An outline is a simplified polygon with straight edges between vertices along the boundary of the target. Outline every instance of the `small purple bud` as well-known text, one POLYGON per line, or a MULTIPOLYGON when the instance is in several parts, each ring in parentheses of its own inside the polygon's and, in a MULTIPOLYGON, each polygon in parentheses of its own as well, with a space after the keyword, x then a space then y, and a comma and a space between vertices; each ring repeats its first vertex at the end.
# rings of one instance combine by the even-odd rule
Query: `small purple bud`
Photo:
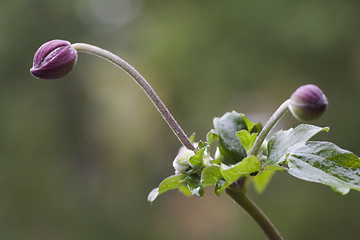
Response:
POLYGON ((68 74, 73 68, 77 60, 77 52, 72 46, 70 42, 63 40, 51 40, 51 41, 44 43, 37 51, 34 56, 33 62, 33 66, 30 70, 30 73, 34 76, 38 78, 47 79, 54 79, 61 78, 68 74))
POLYGON ((300 87, 291 95, 290 101, 289 108, 291 112, 298 120, 303 121, 311 121, 316 119, 320 117, 325 111, 328 105, 328 101, 326 97, 320 88, 315 85, 311 84, 307 84, 300 87))

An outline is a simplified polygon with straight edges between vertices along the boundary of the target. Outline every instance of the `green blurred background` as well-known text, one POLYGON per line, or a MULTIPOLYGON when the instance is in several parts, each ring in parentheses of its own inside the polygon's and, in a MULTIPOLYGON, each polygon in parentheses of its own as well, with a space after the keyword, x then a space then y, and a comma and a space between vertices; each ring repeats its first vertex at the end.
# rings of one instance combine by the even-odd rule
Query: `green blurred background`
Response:
MULTIPOLYGON (((172 163, 180 144, 145 95, 125 73, 100 59, 84 54, 79 55, 77 66, 70 75, 60 80, 49 81, 36 79, 29 74, 33 56, 38 47, 46 41, 57 38, 98 45, 118 54, 139 70, 152 85, 188 134, 196 132, 198 140, 203 139, 212 126, 212 119, 232 110, 245 113, 251 120, 264 122, 281 103, 300 85, 314 83, 323 89, 330 102, 328 112, 313 124, 332 127, 330 133, 322 133, 317 138, 331 141, 359 155, 360 79, 360 1, 294 0, 250 1, 217 1, 103 0, 2 0, 0 12, 0 238, 10 240, 25 239, 34 240, 163 239, 175 240, 188 239, 266 239, 258 227, 226 194, 216 198, 210 187, 203 198, 187 198, 175 191, 164 194, 152 206, 146 202, 147 194, 164 178, 173 173, 172 163)), ((287 239, 358 239, 360 232, 360 192, 352 191, 347 196, 338 196, 328 187, 295 179, 284 173, 277 173, 264 194, 249 193, 287 239)), ((277 127, 286 129, 295 126, 298 122, 289 113, 277 127)))

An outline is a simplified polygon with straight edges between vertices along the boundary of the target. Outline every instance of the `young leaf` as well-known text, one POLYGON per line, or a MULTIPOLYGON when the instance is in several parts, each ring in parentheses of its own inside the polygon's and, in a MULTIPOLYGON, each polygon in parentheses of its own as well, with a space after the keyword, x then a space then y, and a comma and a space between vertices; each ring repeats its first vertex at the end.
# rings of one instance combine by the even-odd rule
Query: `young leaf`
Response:
POLYGON ((197 155, 192 156, 189 160, 189 162, 193 168, 197 168, 202 165, 203 161, 204 152, 207 148, 208 147, 204 147, 200 149, 196 154, 197 155))
POLYGON ((248 155, 251 150, 251 149, 253 146, 257 137, 257 133, 254 133, 250 135, 249 131, 245 130, 241 130, 241 131, 236 133, 237 137, 238 137, 240 142, 242 146, 245 150, 247 154, 248 155))
POLYGON ((148 196, 148 200, 150 203, 154 201, 159 195, 169 190, 183 187, 183 186, 187 184, 182 181, 185 179, 186 175, 182 174, 176 174, 178 175, 173 175, 165 179, 160 183, 159 187, 152 190, 148 196))
POLYGON ((262 129, 262 124, 259 122, 255 124, 251 121, 244 116, 246 115, 242 115, 242 117, 247 127, 247 130, 251 133, 259 133, 262 129))
POLYGON ((255 125, 253 122, 248 119, 243 115, 242 116, 242 117, 246 125, 246 126, 247 129, 250 133, 255 125))
POLYGON ((159 188, 159 194, 161 194, 169 190, 175 189, 179 187, 179 186, 183 184, 183 180, 185 179, 186 175, 182 174, 176 174, 178 175, 173 175, 165 179, 160 183, 159 188))
POLYGON ((259 172, 261 171, 261 165, 259 161, 255 156, 252 155, 245 158, 240 162, 234 165, 230 165, 221 164, 221 173, 225 180, 230 184, 234 182, 243 176, 248 175, 252 173, 259 172))
POLYGON ((285 131, 279 131, 269 140, 268 145, 268 149, 269 153, 267 159, 263 161, 263 166, 275 166, 280 165, 285 162, 285 157, 286 159, 287 154, 291 153, 304 146, 307 141, 312 137, 318 133, 322 131, 328 131, 330 128, 323 128, 311 125, 305 124, 301 124, 294 129, 290 129, 285 131))
POLYGON ((221 156, 222 156, 222 161, 226 164, 235 164, 239 162, 246 157, 246 152, 241 145, 239 140, 236 135, 236 132, 243 130, 247 128, 246 124, 243 119, 243 115, 234 111, 225 114, 220 118, 214 118, 214 125, 215 129, 214 131, 219 137, 219 143, 218 143, 221 156))

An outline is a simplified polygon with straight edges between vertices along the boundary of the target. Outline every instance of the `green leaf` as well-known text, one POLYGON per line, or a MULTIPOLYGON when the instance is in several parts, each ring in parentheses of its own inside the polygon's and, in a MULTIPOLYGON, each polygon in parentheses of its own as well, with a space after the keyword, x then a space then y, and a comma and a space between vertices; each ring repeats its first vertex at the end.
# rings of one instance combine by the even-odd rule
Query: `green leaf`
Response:
POLYGON ((252 155, 245 158, 240 162, 234 165, 230 165, 221 164, 221 173, 225 180, 231 184, 243 176, 250 175, 251 173, 260 172, 261 170, 261 165, 259 161, 255 156, 252 155))
POLYGON ((349 192, 350 189, 360 190, 360 159, 350 151, 342 149, 334 144, 329 142, 315 141, 308 141, 306 145, 298 149, 288 156, 287 161, 288 170, 289 174, 301 179, 309 181, 316 182, 331 186, 335 191, 341 194, 345 194, 349 192))
POLYGON ((250 132, 246 130, 241 130, 241 131, 236 133, 237 137, 238 137, 240 142, 242 146, 245 150, 248 156, 249 152, 250 154, 251 149, 253 146, 255 142, 257 137, 257 133, 254 133, 250 135, 250 132))
POLYGON ((304 146, 307 141, 312 137, 318 133, 322 131, 328 131, 330 128, 323 128, 311 125, 305 124, 301 124, 294 129, 290 129, 285 131, 279 131, 269 140, 268 145, 268 149, 269 153, 267 159, 263 161, 263 166, 274 166, 284 164, 287 154, 294 152, 297 149, 304 146))
POLYGON ((201 182, 204 188, 205 187, 215 185, 222 176, 221 174, 220 167, 216 166, 208 166, 210 167, 206 167, 202 172, 201 177, 201 182))
POLYGON ((148 196, 148 200, 150 203, 154 201, 159 195, 169 190, 175 189, 177 188, 181 188, 187 184, 182 181, 185 179, 186 175, 182 174, 176 174, 178 175, 173 175, 165 179, 160 183, 159 187, 152 190, 148 196))
POLYGON ((160 183, 159 188, 159 194, 161 194, 169 190, 175 189, 179 187, 179 186, 183 184, 182 180, 184 180, 186 176, 187 175, 181 174, 176 174, 178 175, 173 175, 165 179, 160 183))
POLYGON ((293 129, 278 132, 270 140, 268 144, 269 156, 264 162, 264 166, 275 165, 284 166, 288 173, 295 177, 308 181, 320 183, 330 186, 337 192, 341 194, 346 194, 351 189, 360 190, 360 160, 356 155, 349 151, 340 148, 334 144, 329 142, 315 141, 307 141, 314 135, 321 131, 327 131, 329 128, 322 128, 310 125, 303 124, 293 129))
POLYGON ((298 153, 294 154, 289 154, 287 163, 288 167, 288 173, 295 177, 308 181, 320 183, 331 186, 335 191, 343 195, 348 193, 350 189, 360 190, 360 168, 355 169, 348 167, 341 166, 332 161, 320 156, 314 154, 302 153, 304 154, 298 153))
POLYGON ((194 174, 187 176, 184 180, 187 184, 190 191, 192 195, 199 196, 203 196, 204 192, 203 187, 201 183, 201 179, 199 175, 197 174, 194 174))
POLYGON ((219 143, 218 143, 221 156, 222 156, 222 162, 226 164, 235 164, 241 160, 246 157, 246 152, 241 145, 239 140, 236 135, 236 133, 247 128, 246 124, 243 118, 243 115, 233 111, 234 112, 227 113, 220 118, 214 118, 214 124, 215 130, 212 132, 215 133, 219 136, 219 143))
POLYGON ((216 184, 215 189, 215 193, 218 197, 228 186, 232 185, 223 178, 220 178, 216 184))
POLYGON ((329 142, 321 141, 310 141, 306 143, 306 147, 304 148, 299 149, 295 152, 307 153, 316 155, 322 157, 339 165, 345 167, 356 169, 360 168, 360 164, 359 157, 357 156, 353 153, 347 150, 342 149, 333 143, 329 142))

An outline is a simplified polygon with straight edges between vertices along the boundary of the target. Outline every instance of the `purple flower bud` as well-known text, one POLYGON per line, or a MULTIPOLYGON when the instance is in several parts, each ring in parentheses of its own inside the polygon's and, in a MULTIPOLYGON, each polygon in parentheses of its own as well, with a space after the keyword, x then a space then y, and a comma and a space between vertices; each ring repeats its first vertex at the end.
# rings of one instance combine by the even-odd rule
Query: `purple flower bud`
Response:
POLYGON ((53 40, 43 44, 37 51, 34 56, 33 62, 33 66, 30 70, 30 73, 34 76, 38 78, 47 79, 55 79, 63 77, 70 72, 73 68, 76 62, 77 58, 77 52, 72 46, 70 42, 63 40, 53 40))
POLYGON ((318 118, 323 114, 327 107, 328 101, 326 97, 320 88, 315 85, 311 84, 307 84, 300 87, 291 95, 290 101, 289 108, 291 112, 298 120, 303 121, 309 121, 314 120, 318 118))

